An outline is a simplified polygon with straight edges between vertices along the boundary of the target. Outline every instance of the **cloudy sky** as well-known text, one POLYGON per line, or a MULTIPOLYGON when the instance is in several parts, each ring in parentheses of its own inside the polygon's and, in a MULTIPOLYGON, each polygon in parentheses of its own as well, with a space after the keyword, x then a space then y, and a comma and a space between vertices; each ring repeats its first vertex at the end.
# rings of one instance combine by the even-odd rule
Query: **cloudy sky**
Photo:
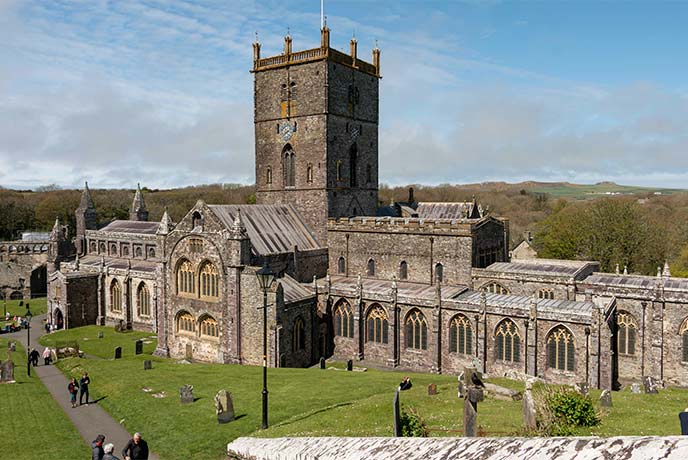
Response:
MULTIPOLYGON (((353 33, 359 41, 359 56, 368 56, 377 39, 382 52, 380 131, 381 182, 392 184, 538 180, 584 182, 611 180, 626 184, 688 188, 688 2, 552 1, 328 0, 325 7, 334 47, 345 50, 353 33)), ((296 50, 319 45, 320 4, 319 0, 0 0, 0 186, 26 188, 53 183, 72 188, 87 180, 95 187, 133 187, 137 181, 150 187, 170 187, 219 182, 250 183, 254 181, 251 46, 257 32, 264 56, 281 53, 283 37, 290 30, 296 50)))

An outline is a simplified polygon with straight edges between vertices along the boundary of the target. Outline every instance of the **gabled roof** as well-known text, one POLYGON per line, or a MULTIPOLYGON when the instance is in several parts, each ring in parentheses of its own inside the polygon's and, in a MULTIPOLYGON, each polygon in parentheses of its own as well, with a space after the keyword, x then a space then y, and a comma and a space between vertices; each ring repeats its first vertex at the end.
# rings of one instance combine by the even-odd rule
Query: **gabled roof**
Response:
POLYGON ((291 303, 314 297, 315 293, 305 285, 299 283, 294 279, 288 275, 285 274, 284 276, 276 280, 276 281, 280 283, 283 289, 285 303, 291 303))
POLYGON ((438 218, 461 219, 479 219, 481 214, 475 202, 419 202, 416 211, 419 218, 438 218))
POLYGON ((231 231, 237 214, 237 209, 241 209, 241 217, 252 246, 253 254, 262 255, 292 252, 295 246, 300 250, 312 250, 322 248, 293 206, 289 205, 208 205, 209 209, 213 212, 226 228, 231 231))
POLYGON ((156 234, 160 224, 156 222, 138 221, 126 220, 116 220, 99 230, 105 232, 127 233, 142 234, 148 234, 152 235, 156 234))
MULTIPOLYGON (((486 302, 488 306, 497 307, 513 307, 528 310, 534 301, 537 303, 538 312, 545 312, 563 314, 570 313, 568 314, 590 315, 595 307, 595 303, 584 301, 578 301, 559 299, 535 299, 525 296, 509 295, 490 293, 485 293, 486 302)), ((481 304, 482 291, 466 291, 457 298, 458 301, 474 304, 481 304)))
POLYGON ((584 280, 585 284, 600 285, 610 287, 645 289, 654 289, 658 283, 662 283, 665 291, 688 291, 688 279, 684 278, 647 276, 643 275, 621 275, 609 273, 595 273, 584 280))
POLYGON ((588 273, 599 268, 598 262, 548 259, 517 259, 517 262, 496 262, 482 270, 489 272, 497 272, 507 274, 519 274, 552 276, 575 277, 588 269, 588 273))

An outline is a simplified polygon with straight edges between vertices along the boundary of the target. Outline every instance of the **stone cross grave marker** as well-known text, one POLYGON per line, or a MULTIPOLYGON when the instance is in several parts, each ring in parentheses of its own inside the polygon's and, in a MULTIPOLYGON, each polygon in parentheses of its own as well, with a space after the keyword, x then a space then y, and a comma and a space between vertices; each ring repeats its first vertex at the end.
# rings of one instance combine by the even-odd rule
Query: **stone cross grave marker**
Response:
POLYGON ((152 368, 152 361, 150 360, 144 360, 144 370, 151 370, 152 368))
POLYGON ((121 359, 122 355, 122 348, 119 346, 115 348, 114 353, 114 359, 121 359))
POLYGON ((641 394, 641 385, 638 383, 632 383, 631 386, 631 393, 634 394, 641 394))
POLYGON ((536 406, 535 401, 532 393, 532 389, 534 381, 531 379, 527 379, 525 386, 525 392, 523 398, 522 408, 523 416, 523 424, 526 429, 537 429, 536 406))
POLYGON ((193 394, 193 386, 191 385, 185 385, 179 388, 181 389, 179 390, 180 394, 181 403, 186 404, 193 403, 194 399, 193 394))
POLYGON ((659 382, 652 377, 650 376, 647 376, 643 377, 643 382, 645 393, 646 394, 658 394, 659 392, 659 382))
POLYGON ((604 390, 603 390, 600 396, 600 403, 601 407, 612 407, 612 395, 610 390, 606 389, 604 390))
POLYGON ((437 393, 437 388, 436 384, 432 383, 430 384, 427 386, 428 395, 436 395, 437 393))
POLYGON ((231 393, 224 389, 218 391, 214 399, 218 423, 222 424, 230 422, 234 420, 235 416, 233 404, 233 399, 231 393))
POLYGON ((484 386, 480 378, 481 376, 475 367, 466 367, 464 370, 464 385, 466 390, 464 400, 464 436, 469 437, 475 437, 477 434, 477 403, 484 401, 484 394, 483 390, 484 386))
POLYGON ((140 339, 135 342, 135 354, 138 355, 142 354, 143 352, 143 341, 140 339))

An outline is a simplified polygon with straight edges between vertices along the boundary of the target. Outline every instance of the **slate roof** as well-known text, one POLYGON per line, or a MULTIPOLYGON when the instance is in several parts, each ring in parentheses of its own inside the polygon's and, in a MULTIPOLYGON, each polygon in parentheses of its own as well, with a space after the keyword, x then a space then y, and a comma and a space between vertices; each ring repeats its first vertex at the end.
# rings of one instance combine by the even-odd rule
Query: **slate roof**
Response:
MULTIPOLYGON (((571 313, 585 315, 591 315, 595 304, 589 302, 559 299, 534 299, 526 296, 509 295, 490 293, 485 293, 486 302, 488 306, 495 307, 514 307, 529 310, 532 302, 536 300, 538 312, 563 313, 571 313)), ((481 291, 466 291, 457 298, 458 301, 474 304, 481 304, 481 291)))
MULTIPOLYGON (((397 282, 397 294, 398 298, 402 298, 415 299, 429 301, 434 301, 436 294, 436 287, 425 283, 397 282)), ((363 293, 364 297, 386 296, 391 295, 393 282, 389 280, 367 279, 362 279, 363 293)), ((354 277, 347 277, 335 276, 331 278, 331 289, 344 295, 352 295, 356 292, 358 280, 354 277)), ((443 301, 457 298, 457 297, 468 288, 462 285, 454 286, 444 286, 443 284, 441 291, 443 301)), ((327 287, 323 284, 319 284, 319 289, 324 289, 327 287)))
POLYGON ((419 202, 416 211, 419 218, 437 218, 460 219, 469 218, 473 213, 473 208, 474 204, 471 202, 419 202))
MULTIPOLYGON (((115 269, 127 269, 129 265, 127 261, 131 260, 131 270, 135 271, 150 272, 155 272, 156 266, 155 262, 133 259, 125 259, 105 257, 104 256, 105 266, 115 269)), ((101 265, 101 256, 95 255, 87 255, 79 259, 79 264, 87 266, 98 267, 101 265)))
POLYGON ((578 273, 587 268, 592 268, 591 265, 596 266, 593 268, 598 268, 599 264, 595 262, 546 259, 529 259, 527 260, 517 259, 517 262, 495 262, 483 270, 487 271, 517 274, 546 275, 556 276, 575 277, 578 273))
POLYGON ((301 284, 291 277, 285 274, 282 278, 276 280, 282 285, 285 303, 295 302, 314 297, 315 295, 312 289, 305 284, 301 284))
POLYGON ((159 227, 159 222, 136 221, 128 220, 116 220, 99 230, 103 232, 130 233, 137 234, 144 234, 155 235, 159 227))
POLYGON ((662 278, 658 278, 654 276, 632 275, 620 275, 608 273, 595 273, 584 280, 585 283, 613 287, 625 288, 654 289, 658 281, 663 282, 665 291, 683 291, 688 290, 688 279, 671 277, 662 278))
POLYGON ((208 205, 208 207, 228 229, 232 228, 237 209, 241 209, 241 217, 252 245, 253 252, 259 255, 292 252, 295 245, 300 250, 312 250, 322 248, 318 242, 293 206, 289 205, 208 205))

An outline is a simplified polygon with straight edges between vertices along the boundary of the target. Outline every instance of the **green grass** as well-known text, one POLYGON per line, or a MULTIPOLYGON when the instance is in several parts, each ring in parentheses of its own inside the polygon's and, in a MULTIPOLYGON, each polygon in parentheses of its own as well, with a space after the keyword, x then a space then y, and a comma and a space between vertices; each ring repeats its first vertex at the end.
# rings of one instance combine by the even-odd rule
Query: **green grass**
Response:
MULTIPOLYGON (((9 313, 10 319, 15 316, 24 316, 26 312, 26 304, 29 303, 31 313, 35 316, 47 313, 47 298, 33 298, 35 299, 23 300, 7 300, 6 305, 6 311, 9 313), (24 304, 20 306, 20 302, 24 304)), ((3 327, 7 323, 4 321, 5 305, 4 300, 0 300, 0 327, 3 327)))
POLYGON ((678 189, 656 188, 651 188, 635 186, 629 186, 621 185, 609 182, 604 182, 596 184, 578 184, 562 183, 540 184, 526 189, 532 193, 546 193, 558 198, 561 197, 579 199, 587 199, 596 198, 613 194, 627 195, 642 194, 650 194, 657 193, 666 195, 685 191, 678 189))
POLYGON ((147 332, 132 331, 124 332, 115 332, 114 328, 110 327, 96 326, 87 326, 83 327, 65 330, 42 336, 39 342, 44 346, 55 347, 56 343, 60 342, 64 344, 66 341, 73 342, 74 340, 78 341, 79 347, 84 353, 106 359, 110 359, 114 358, 114 349, 118 346, 122 346, 122 357, 135 356, 135 342, 141 338, 144 342, 143 352, 150 355, 155 349, 157 345, 157 340, 154 334, 147 332), (97 333, 103 331, 103 338, 99 339, 97 333))
MULTIPOLYGON (((30 379, 26 374, 26 353, 21 344, 17 343, 17 350, 13 355, 16 384, 0 384, 0 409, 2 413, 2 437, 0 443, 0 457, 16 460, 34 460, 40 458, 62 459, 79 458, 88 458, 90 450, 67 417, 35 374, 30 379)), ((1 359, 6 359, 7 339, 0 338, 1 359)))

